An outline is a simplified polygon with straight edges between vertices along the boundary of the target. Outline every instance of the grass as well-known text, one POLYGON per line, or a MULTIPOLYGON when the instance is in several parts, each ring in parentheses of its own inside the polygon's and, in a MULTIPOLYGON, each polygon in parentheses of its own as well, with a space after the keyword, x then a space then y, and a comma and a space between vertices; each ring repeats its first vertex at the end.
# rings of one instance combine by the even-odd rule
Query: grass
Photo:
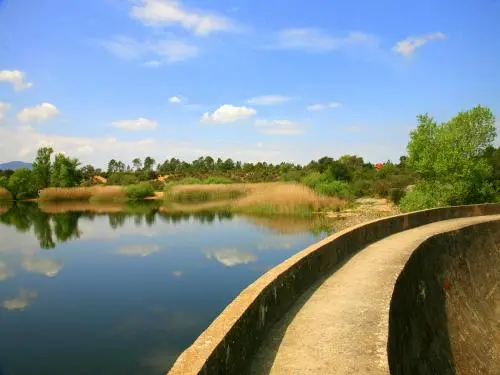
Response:
POLYGON ((115 186, 95 186, 93 187, 56 188, 48 188, 41 191, 39 197, 39 201, 50 201, 54 202, 61 201, 90 201, 94 202, 109 201, 119 201, 125 199, 125 191, 123 187, 115 186))
POLYGON ((0 201, 8 201, 12 200, 12 196, 10 192, 6 189, 2 187, 0 187, 0 201))
POLYGON ((212 208, 229 206, 232 212, 246 213, 257 215, 309 215, 317 211, 328 209, 337 210, 345 206, 346 202, 338 198, 322 196, 306 186, 296 183, 289 183, 278 182, 274 183, 234 184, 199 185, 178 185, 169 187, 164 196, 165 202, 170 205, 170 208, 179 211, 185 209, 188 213, 202 208, 207 209, 207 204, 211 202, 212 208), (192 203, 203 203, 196 205, 192 203))

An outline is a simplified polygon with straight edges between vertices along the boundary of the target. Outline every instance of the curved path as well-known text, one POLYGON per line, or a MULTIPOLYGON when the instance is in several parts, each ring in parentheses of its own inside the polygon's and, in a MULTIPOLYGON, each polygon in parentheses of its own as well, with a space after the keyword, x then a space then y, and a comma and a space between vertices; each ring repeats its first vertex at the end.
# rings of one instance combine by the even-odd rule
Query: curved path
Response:
POLYGON ((477 223, 500 219, 500 215, 491 215, 442 221, 401 232, 385 238, 367 247, 352 257, 336 271, 306 292, 268 334, 254 359, 250 369, 250 374, 322 374, 388 374, 387 343, 389 312, 390 303, 395 281, 415 248, 429 237, 439 233, 454 230, 477 223))

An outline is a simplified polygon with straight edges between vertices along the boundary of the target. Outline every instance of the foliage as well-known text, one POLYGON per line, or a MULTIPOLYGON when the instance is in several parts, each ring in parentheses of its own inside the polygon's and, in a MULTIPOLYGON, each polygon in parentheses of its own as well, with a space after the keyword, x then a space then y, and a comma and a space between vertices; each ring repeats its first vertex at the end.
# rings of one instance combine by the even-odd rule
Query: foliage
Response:
POLYGON ((31 198, 36 196, 37 190, 36 183, 33 178, 32 172, 28 169, 24 168, 20 168, 15 171, 10 177, 8 182, 7 187, 11 194, 14 199, 22 199, 31 198))
POLYGON ((110 185, 130 185, 139 183, 139 179, 134 173, 126 172, 127 173, 121 172, 114 172, 116 173, 111 173, 108 177, 107 184, 110 185))
POLYGON ((51 180, 51 176, 52 166, 50 158, 54 150, 50 147, 42 147, 38 149, 37 156, 34 161, 32 165, 32 170, 33 176, 39 190, 40 189, 47 188, 50 184, 51 180))
POLYGON ((472 110, 459 113, 449 121, 438 125, 434 119, 427 114, 416 117, 419 123, 416 129, 411 132, 408 147, 408 154, 407 165, 417 173, 420 179, 416 187, 401 200, 401 209, 405 211, 450 205, 455 205, 485 202, 495 200, 498 195, 498 186, 495 182, 495 161, 497 157, 492 144, 496 136, 495 119, 490 109, 476 105, 472 110))
POLYGON ((147 197, 154 196, 154 190, 150 183, 144 182, 134 185, 130 185, 125 188, 126 192, 126 197, 130 199, 142 199, 147 197))
POLYGON ((51 186, 58 187, 72 187, 77 185, 79 181, 79 178, 77 169, 80 163, 77 158, 73 159, 68 157, 61 153, 56 155, 54 163, 52 168, 51 179, 51 186))

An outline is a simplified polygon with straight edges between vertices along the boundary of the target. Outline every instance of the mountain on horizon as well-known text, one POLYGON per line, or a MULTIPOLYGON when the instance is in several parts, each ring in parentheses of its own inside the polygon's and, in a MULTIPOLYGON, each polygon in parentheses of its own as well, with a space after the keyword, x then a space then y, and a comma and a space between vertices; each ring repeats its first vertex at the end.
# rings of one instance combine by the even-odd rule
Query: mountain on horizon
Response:
POLYGON ((9 161, 11 162, 1 163, 0 164, 0 170, 5 170, 9 169, 14 170, 21 168, 27 168, 31 170, 33 164, 20 161, 9 161))

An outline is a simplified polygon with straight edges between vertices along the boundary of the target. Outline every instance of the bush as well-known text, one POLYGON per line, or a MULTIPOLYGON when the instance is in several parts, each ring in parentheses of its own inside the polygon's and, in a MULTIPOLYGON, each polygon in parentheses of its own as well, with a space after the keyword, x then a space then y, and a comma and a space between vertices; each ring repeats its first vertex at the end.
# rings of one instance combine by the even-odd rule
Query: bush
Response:
POLYGON ((300 171, 293 170, 282 174, 280 178, 282 181, 291 182, 291 181, 295 182, 299 182, 301 179, 303 175, 304 174, 300 171))
POLYGON ((177 182, 179 183, 177 184, 184 185, 201 184, 202 184, 202 180, 198 179, 199 178, 190 177, 186 177, 177 182))
POLYGON ((147 197, 154 196, 155 191, 154 190, 152 186, 147 182, 143 182, 141 183, 127 186, 125 189, 126 189, 126 197, 130 199, 143 199, 147 197))
POLYGON ((350 185, 343 181, 331 181, 329 182, 322 182, 315 186, 315 190, 320 194, 328 196, 332 196, 337 197, 343 199, 353 199, 354 195, 350 185))
POLYGON ((131 173, 111 173, 108 178, 107 185, 129 185, 136 184, 140 183, 138 178, 135 174, 131 173))
POLYGON ((394 188, 390 189, 389 195, 392 202, 396 203, 394 204, 399 204, 401 200, 405 195, 406 193, 405 189, 401 188, 394 188))
POLYGON ((226 177, 218 176, 211 176, 202 181, 202 183, 207 184, 230 184, 234 182, 232 179, 226 177))
POLYGON ((327 182, 328 181, 328 177, 326 174, 322 174, 318 172, 314 172, 307 175, 302 178, 302 183, 311 188, 315 190, 316 186, 323 182, 327 182))

